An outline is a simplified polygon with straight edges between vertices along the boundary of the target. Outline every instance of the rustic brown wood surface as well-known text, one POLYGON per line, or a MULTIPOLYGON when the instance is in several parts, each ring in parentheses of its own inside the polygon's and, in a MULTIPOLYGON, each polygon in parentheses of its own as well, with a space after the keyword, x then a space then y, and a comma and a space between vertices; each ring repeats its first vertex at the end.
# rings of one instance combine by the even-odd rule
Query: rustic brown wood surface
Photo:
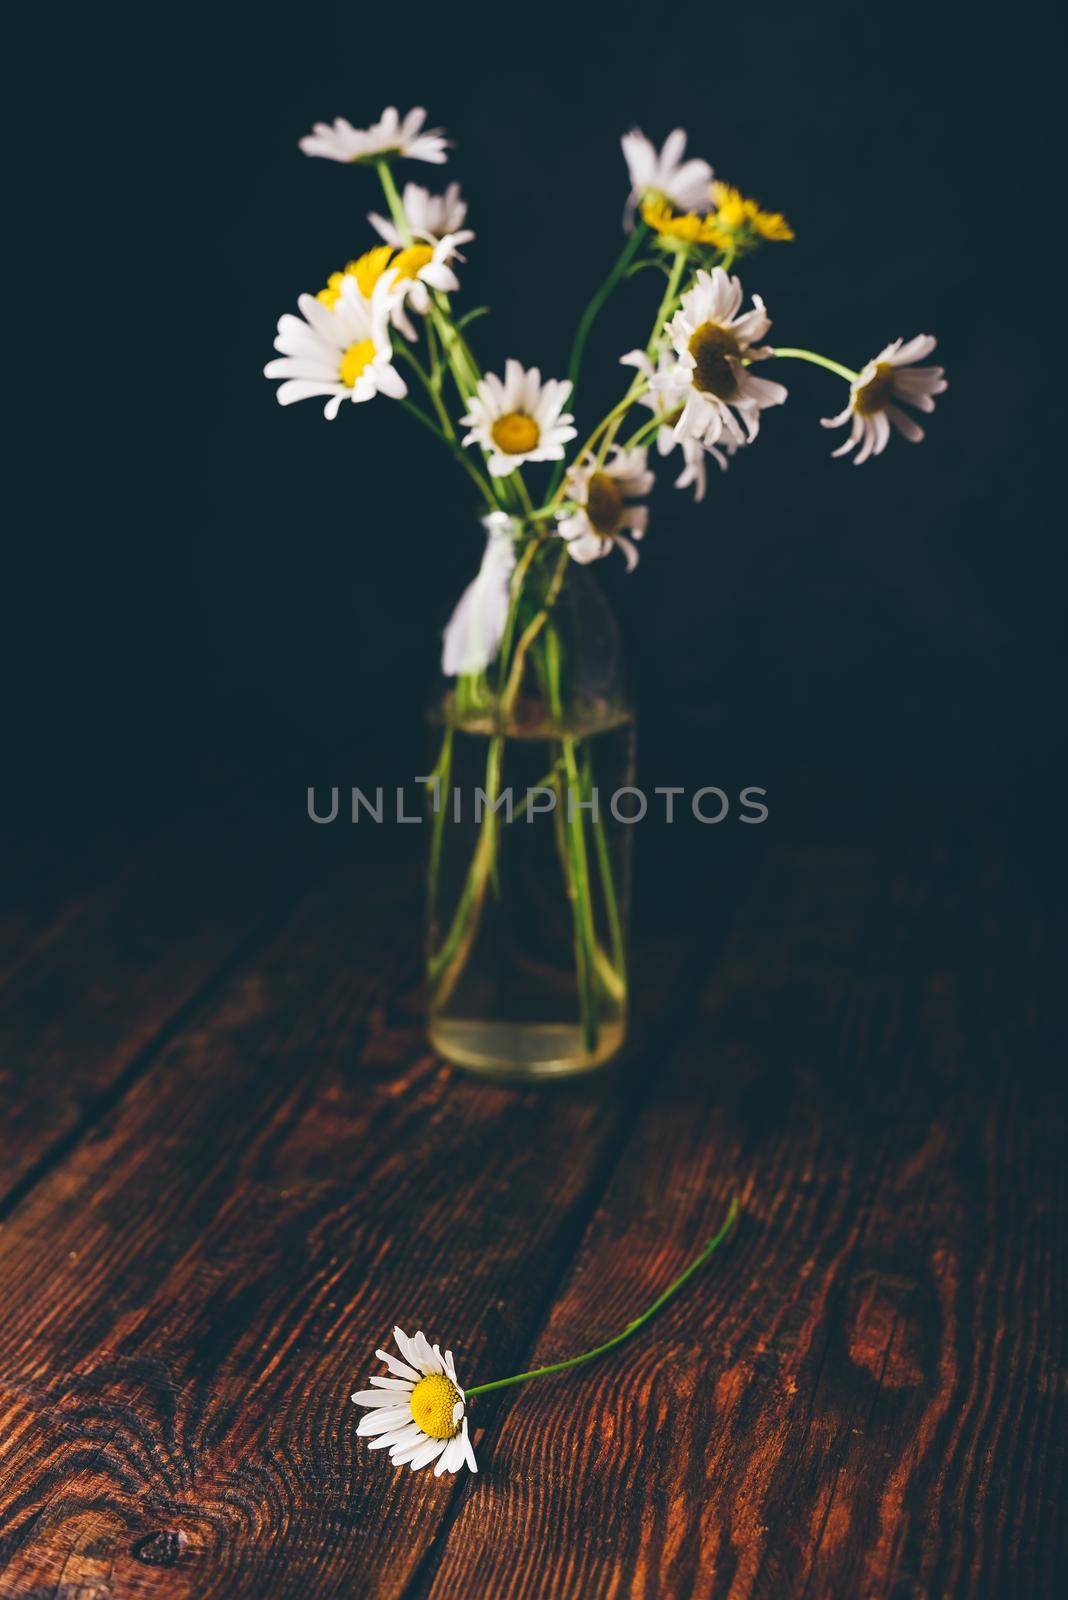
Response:
POLYGON ((314 861, 265 837, 211 849, 193 835, 145 853, 57 915, 4 970, 0 1222, 0 1595, 36 1600, 240 1600, 673 1597, 1053 1596, 1063 1580, 1058 1513, 1065 1449, 1064 1169, 1056 1019, 1062 969, 1041 889, 988 853, 775 845, 698 920, 645 936, 638 949, 639 1038, 622 1069, 548 1093, 490 1088, 455 1074, 426 1050, 417 982, 418 876, 390 863, 314 861), (561 1357, 611 1334, 655 1295, 714 1229, 736 1193, 744 1209, 731 1241, 657 1321, 603 1363, 473 1403, 479 1476, 444 1479, 393 1467, 358 1440, 350 1390, 362 1385, 395 1321, 451 1344, 468 1383, 561 1357))

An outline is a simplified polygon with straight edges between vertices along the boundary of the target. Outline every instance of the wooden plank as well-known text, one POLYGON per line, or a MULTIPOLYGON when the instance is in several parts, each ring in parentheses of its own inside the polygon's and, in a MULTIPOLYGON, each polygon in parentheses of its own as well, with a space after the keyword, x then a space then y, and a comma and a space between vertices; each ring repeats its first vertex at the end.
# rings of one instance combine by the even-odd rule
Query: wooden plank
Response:
MULTIPOLYGON (((581 1232, 649 1073, 604 1077, 549 1093, 502 1091, 459 1079, 425 1051, 420 1008, 402 981, 417 965, 417 898, 390 868, 374 884, 356 868, 331 883, 174 1038, 113 1111, 29 1196, 0 1233, 0 1284, 20 1286, 0 1317, 0 1593, 187 1597, 396 1595, 414 1578, 457 1484, 391 1469, 356 1440, 357 1413, 348 1400, 396 1321, 450 1341, 465 1373, 509 1363, 523 1352, 581 1232)), ((657 1038, 685 1007, 674 949, 643 960, 643 993, 660 1001, 657 1038)))
POLYGON ((746 1208, 733 1248, 633 1346, 582 1373, 486 1398, 486 1469, 410 1592, 413 1597, 698 1597, 1048 1596, 1056 1592, 1054 1534, 1064 1446, 1064 1216, 1057 1104, 1039 1068, 1053 1064, 1039 1026, 1057 992, 1057 974, 1034 914, 1010 915, 1009 885, 972 881, 946 865, 872 875, 869 862, 834 856, 781 862, 741 921, 728 964, 712 985, 704 1012, 639 1122, 531 1359, 556 1360, 613 1333, 687 1261, 738 1191, 746 1208))
POLYGON ((143 850, 101 889, 67 905, 36 939, 0 993, 0 1206, 53 1151, 61 1149, 119 1088, 154 1040, 173 1023, 212 977, 280 907, 289 903, 308 872, 299 847, 280 852, 277 839, 221 808, 211 819, 189 817, 179 830, 143 850))

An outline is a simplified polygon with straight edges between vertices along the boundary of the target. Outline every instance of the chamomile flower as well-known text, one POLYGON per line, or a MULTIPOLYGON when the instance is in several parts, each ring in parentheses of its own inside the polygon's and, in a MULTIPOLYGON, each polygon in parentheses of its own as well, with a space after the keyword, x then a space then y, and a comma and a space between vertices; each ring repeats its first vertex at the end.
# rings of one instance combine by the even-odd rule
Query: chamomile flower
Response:
POLYGON ((565 481, 565 494, 575 505, 575 510, 559 520, 556 531, 568 544, 569 555, 583 565, 605 556, 617 545, 623 552, 629 572, 637 565, 638 553, 633 542, 644 537, 648 520, 648 507, 634 503, 652 489, 656 477, 647 467, 647 451, 640 447, 629 450, 616 446, 611 458, 599 465, 594 454, 589 454, 569 469, 565 481))
POLYGON ((824 427, 851 425, 850 436, 831 455, 841 457, 860 445, 853 460, 858 465, 884 450, 889 439, 892 425, 911 442, 920 442, 924 437, 924 429, 899 406, 900 401, 926 413, 934 412, 934 397, 949 387, 942 366, 915 367, 915 363, 933 353, 937 340, 931 335, 918 335, 906 343, 899 338, 866 364, 850 387, 849 403, 838 416, 821 420, 824 427))
POLYGON ((409 1464, 413 1471, 435 1462, 435 1476, 457 1472, 466 1464, 473 1473, 478 1470, 468 1431, 465 1395, 458 1382, 452 1353, 430 1345, 421 1331, 410 1337, 397 1326, 393 1334, 401 1359, 379 1349, 375 1354, 386 1366, 391 1376, 374 1375, 370 1380, 371 1388, 353 1393, 352 1402, 367 1409, 358 1426, 358 1435, 369 1438, 371 1450, 388 1448, 393 1465, 409 1464))
POLYGON ((719 445, 706 446, 700 439, 691 436, 677 437, 674 426, 681 416, 689 388, 688 378, 666 352, 661 351, 655 370, 644 350, 636 350, 621 358, 621 364, 636 367, 646 375, 652 385, 638 398, 638 404, 650 410, 661 423, 655 435, 658 452, 663 458, 677 448, 681 451, 684 463, 683 470, 675 481, 675 488, 694 487, 694 502, 702 502, 707 488, 706 456, 711 455, 722 470, 726 470, 729 458, 738 447, 734 439, 723 438, 719 445))
POLYGON ((355 277, 344 275, 333 307, 308 294, 299 296, 300 317, 286 314, 279 319, 275 348, 283 354, 264 368, 266 377, 284 379, 276 394, 282 406, 311 397, 326 396, 325 417, 334 419, 343 401, 364 402, 380 392, 396 399, 406 396, 408 387, 392 365, 393 355, 389 332, 389 317, 392 300, 391 281, 383 277, 371 298, 362 295, 355 277))
POLYGON ((430 289, 448 293, 459 289, 459 281, 449 262, 464 260, 457 247, 475 236, 469 229, 455 234, 447 234, 436 242, 428 243, 417 241, 401 249, 391 260, 390 267, 398 293, 404 295, 415 310, 424 316, 430 309, 430 289))
POLYGON ((675 388, 686 378, 686 399, 675 429, 677 438, 694 437, 708 448, 728 440, 739 446, 754 439, 758 431, 760 410, 784 402, 788 393, 781 384, 754 376, 747 365, 772 353, 755 345, 771 325, 760 296, 754 296, 754 309, 742 314, 743 291, 740 282, 717 266, 712 272, 698 271, 695 285, 683 298, 680 308, 666 328, 677 356, 677 372, 651 378, 653 389, 668 386, 675 388))
POLYGON ((661 196, 669 200, 682 212, 707 211, 713 172, 708 162, 697 159, 684 160, 687 139, 684 130, 677 128, 670 133, 659 153, 638 128, 622 136, 621 144, 631 181, 631 193, 628 208, 628 226, 632 217, 634 206, 649 195, 661 196))
POLYGON ((504 381, 490 372, 479 382, 467 413, 460 421, 470 429, 462 441, 464 445, 479 444, 487 454, 490 473, 494 476, 506 476, 527 462, 562 460, 565 444, 576 437, 572 415, 562 412, 572 386, 567 380, 541 380, 539 368, 525 370, 517 360, 507 360, 504 381))
MULTIPOLYGON (((403 209, 412 237, 432 244, 448 234, 457 234, 462 227, 468 208, 460 193, 460 185, 453 181, 441 195, 434 195, 420 185, 410 182, 404 186, 402 198, 403 209)), ((368 219, 379 235, 396 249, 404 248, 405 241, 393 221, 373 212, 368 219)))
POLYGON ((445 163, 447 142, 441 129, 424 130, 426 108, 416 107, 400 118, 395 107, 386 107, 378 121, 365 130, 354 128, 347 119, 338 118, 332 123, 316 123, 311 134, 305 136, 299 141, 300 149, 307 155, 350 163, 391 155, 437 164, 445 163))

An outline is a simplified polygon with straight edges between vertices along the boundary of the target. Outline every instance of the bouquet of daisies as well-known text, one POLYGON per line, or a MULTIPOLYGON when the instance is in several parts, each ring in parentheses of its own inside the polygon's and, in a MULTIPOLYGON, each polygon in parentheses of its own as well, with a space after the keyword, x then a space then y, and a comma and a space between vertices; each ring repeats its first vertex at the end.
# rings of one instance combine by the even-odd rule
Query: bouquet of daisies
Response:
POLYGON ((432 881, 440 865, 455 728, 480 729, 485 735, 484 790, 490 805, 449 909, 431 882, 431 1004, 447 1007, 477 945, 489 889, 499 895, 504 740, 535 725, 547 735, 546 787, 561 798, 554 840, 573 928, 574 988, 584 1061, 595 1060, 606 1009, 619 1008, 627 989, 619 900, 595 807, 570 802, 593 787, 582 741, 605 708, 589 705, 563 616, 573 572, 618 551, 632 570, 648 526, 652 452, 673 464, 675 486, 705 498, 710 461, 721 471, 759 439, 763 412, 789 398, 776 373, 784 359, 814 363, 848 387, 844 405, 822 425, 849 430, 835 452, 860 464, 885 450, 893 429, 914 443, 924 437, 914 412, 929 413, 946 383, 941 367, 922 365, 936 345, 926 333, 889 344, 857 371, 813 350, 769 343, 771 319, 760 295, 747 296, 735 269, 761 246, 794 238, 787 220, 715 177, 707 161, 686 157, 686 135, 675 129, 659 150, 636 129, 621 139, 629 180, 622 250, 579 322, 566 375, 551 378, 508 358, 502 372, 484 371, 469 342, 469 327, 487 309, 457 310, 465 248, 475 239, 457 183, 436 194, 394 175, 401 161, 444 165, 449 142, 418 107, 402 118, 391 106, 371 128, 357 129, 344 119, 318 124, 300 143, 305 154, 374 171, 385 207, 367 217, 377 241, 281 318, 267 377, 280 379, 278 402, 323 399, 326 418, 382 395, 441 441, 478 493, 487 537, 480 570, 461 596, 445 629, 442 668, 451 683, 436 779, 432 881), (622 280, 648 267, 659 288, 646 342, 619 357, 624 369, 619 400, 579 438, 580 378, 585 347, 599 310, 622 280))

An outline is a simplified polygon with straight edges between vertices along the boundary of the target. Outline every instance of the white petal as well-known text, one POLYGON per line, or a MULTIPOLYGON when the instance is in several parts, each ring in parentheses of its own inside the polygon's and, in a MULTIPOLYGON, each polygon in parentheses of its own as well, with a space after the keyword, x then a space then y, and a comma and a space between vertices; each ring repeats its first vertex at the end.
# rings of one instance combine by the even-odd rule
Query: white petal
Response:
POLYGON ((380 1435, 368 1441, 368 1450, 392 1449, 422 1438, 422 1431, 417 1424, 411 1421, 408 1425, 398 1428, 392 1432, 380 1435))
POLYGON ((449 1441, 431 1438, 412 1456, 410 1463, 411 1471, 419 1470, 438 1458, 445 1450, 449 1441))
POLYGON ((411 1410, 409 1406, 394 1408, 382 1408, 366 1413, 360 1420, 357 1431, 360 1436, 367 1436, 387 1432, 399 1427, 407 1425, 411 1420, 411 1410))
MULTIPOLYGON (((399 1403, 398 1396, 394 1391, 376 1389, 353 1392, 350 1398, 353 1403, 364 1407, 396 1409, 399 1403)), ((411 1386, 407 1386, 406 1393, 411 1394, 411 1386)))
POLYGON ((399 1377, 410 1379, 413 1383, 419 1381, 420 1373, 410 1365, 389 1353, 382 1350, 375 1350, 376 1357, 385 1363, 390 1372, 399 1377))

